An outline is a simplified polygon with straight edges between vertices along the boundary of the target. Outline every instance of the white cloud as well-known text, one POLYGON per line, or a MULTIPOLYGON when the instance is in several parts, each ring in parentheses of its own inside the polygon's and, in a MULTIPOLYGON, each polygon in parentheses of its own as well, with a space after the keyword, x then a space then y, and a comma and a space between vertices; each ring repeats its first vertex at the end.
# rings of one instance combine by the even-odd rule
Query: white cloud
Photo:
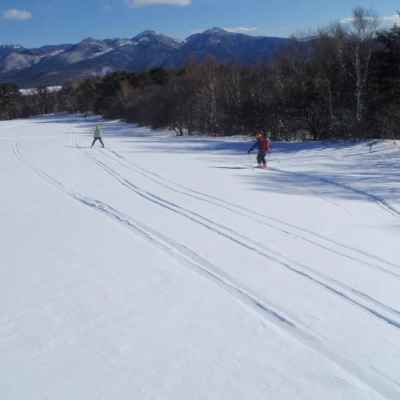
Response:
POLYGON ((259 29, 256 27, 228 27, 223 29, 227 31, 227 32, 236 33, 251 33, 256 31, 259 29))
POLYGON ((396 15, 382 17, 380 19, 383 25, 392 27, 392 26, 396 25, 400 25, 400 16, 396 14, 396 15))
POLYGON ((8 9, 10 10, 6 10, 3 14, 3 18, 11 20, 17 20, 21 21, 28 20, 32 19, 32 14, 30 11, 14 9, 8 9))
POLYGON ((343 18, 341 21, 340 19, 340 24, 348 24, 352 23, 353 19, 353 17, 346 17, 347 18, 343 18))
MULTIPOLYGON (((343 19, 339 22, 342 24, 351 24, 354 20, 354 18, 352 17, 347 17, 343 19)), ((366 20, 371 20, 372 22, 373 18, 374 17, 366 17, 366 20)))
POLYGON ((134 7, 142 7, 158 5, 180 6, 186 6, 191 5, 192 1, 193 0, 128 0, 128 2, 129 6, 134 7))
MULTIPOLYGON (((390 28, 394 26, 395 25, 400 25, 400 16, 396 14, 397 15, 378 17, 378 21, 382 27, 386 28, 390 28)), ((353 17, 349 17, 342 19, 340 22, 343 24, 351 24, 353 21, 353 17)))

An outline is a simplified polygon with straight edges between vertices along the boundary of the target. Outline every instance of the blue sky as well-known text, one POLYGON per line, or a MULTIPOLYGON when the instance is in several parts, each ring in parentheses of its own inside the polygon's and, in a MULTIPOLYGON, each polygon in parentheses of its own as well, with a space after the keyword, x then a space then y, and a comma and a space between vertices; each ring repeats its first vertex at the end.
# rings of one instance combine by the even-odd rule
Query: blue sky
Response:
POLYGON ((86 37, 104 38, 121 37, 131 37, 144 30, 151 29, 181 39, 195 32, 216 26, 249 33, 254 35, 285 36, 300 32, 306 32, 350 16, 353 8, 358 5, 373 9, 382 17, 392 17, 400 6, 399 2, 394 0, 217 0, 70 0, 66 1, 56 0, 0 0, 0 43, 16 43, 27 47, 40 46, 46 44, 75 43, 86 37))

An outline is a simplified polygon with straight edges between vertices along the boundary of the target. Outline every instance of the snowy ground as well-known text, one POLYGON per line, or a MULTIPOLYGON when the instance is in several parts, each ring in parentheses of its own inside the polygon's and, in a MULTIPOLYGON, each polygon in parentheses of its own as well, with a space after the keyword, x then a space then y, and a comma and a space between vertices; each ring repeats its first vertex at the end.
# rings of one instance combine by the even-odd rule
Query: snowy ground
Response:
POLYGON ((249 142, 244 139, 198 139, 177 138, 116 122, 105 122, 106 149, 88 149, 95 120, 75 116, 50 117, 0 123, 0 246, 0 398, 9 400, 32 399, 150 399, 187 400, 400 399, 400 146, 389 142, 378 143, 370 152, 367 144, 276 144, 268 172, 251 168, 255 159, 246 155, 249 142))

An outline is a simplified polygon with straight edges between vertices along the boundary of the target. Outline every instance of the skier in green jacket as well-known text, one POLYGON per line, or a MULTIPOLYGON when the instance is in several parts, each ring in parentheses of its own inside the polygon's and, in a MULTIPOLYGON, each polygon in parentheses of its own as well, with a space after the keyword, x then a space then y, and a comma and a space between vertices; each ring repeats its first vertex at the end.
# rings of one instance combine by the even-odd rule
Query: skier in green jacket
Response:
POLYGON ((92 144, 91 143, 91 147, 92 149, 97 140, 98 141, 100 142, 103 148, 105 147, 102 138, 102 133, 100 125, 96 125, 95 131, 94 132, 92 144))

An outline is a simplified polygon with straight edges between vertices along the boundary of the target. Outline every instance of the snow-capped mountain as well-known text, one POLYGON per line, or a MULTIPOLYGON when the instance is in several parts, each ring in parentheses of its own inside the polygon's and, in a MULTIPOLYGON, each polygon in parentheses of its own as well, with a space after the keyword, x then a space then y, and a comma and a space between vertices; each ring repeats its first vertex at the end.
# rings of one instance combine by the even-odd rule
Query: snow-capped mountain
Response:
POLYGON ((63 53, 71 47, 71 45, 46 46, 36 49, 27 49, 18 45, 4 45, 0 47, 0 80, 4 81, 1 77, 21 71, 25 71, 37 64, 46 60, 54 57, 61 53, 63 53))
POLYGON ((188 37, 183 44, 175 61, 178 65, 186 62, 191 58, 195 58, 201 60, 210 55, 221 62, 235 62, 243 64, 251 64, 269 60, 280 50, 288 44, 288 39, 269 37, 257 37, 238 33, 234 33, 218 28, 213 28, 201 33, 195 34, 188 37))
POLYGON ((132 38, 124 39, 117 38, 101 40, 90 38, 85 39, 77 44, 68 44, 56 46, 46 46, 36 49, 26 49, 21 46, 0 46, 0 82, 14 82, 23 87, 29 87, 43 85, 59 85, 71 80, 100 75, 114 71, 123 70, 138 72, 151 68, 162 67, 172 68, 184 66, 190 59, 202 60, 210 55, 220 62, 236 62, 244 64, 250 64, 268 60, 288 43, 288 39, 264 37, 255 37, 243 34, 231 33, 219 28, 214 28, 201 33, 192 35, 182 42, 153 31, 145 31, 132 38))
POLYGON ((0 52, 10 50, 8 51, 19 50, 23 49, 23 46, 16 44, 9 44, 11 45, 4 44, 0 44, 0 52))

